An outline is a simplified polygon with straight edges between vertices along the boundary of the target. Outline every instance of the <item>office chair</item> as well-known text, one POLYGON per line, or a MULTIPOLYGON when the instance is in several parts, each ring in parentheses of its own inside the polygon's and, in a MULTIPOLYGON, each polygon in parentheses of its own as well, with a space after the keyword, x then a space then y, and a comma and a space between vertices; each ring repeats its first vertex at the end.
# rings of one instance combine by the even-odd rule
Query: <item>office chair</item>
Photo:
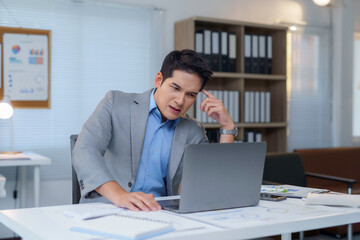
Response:
MULTIPOLYGON (((81 197, 80 188, 78 181, 77 174, 72 164, 72 203, 74 204, 78 204, 80 200, 81 197)), ((78 137, 78 135, 71 135, 70 138, 71 159, 71 163, 72 161, 72 151, 74 147, 78 137)))
MULTIPOLYGON (((288 152, 284 153, 269 153, 266 155, 265 162, 263 178, 263 184, 285 184, 294 185, 302 187, 307 187, 307 182, 306 177, 311 177, 323 179, 327 179, 340 182, 349 181, 353 181, 353 179, 345 179, 336 177, 329 175, 310 172, 305 172, 305 170, 302 159, 300 154, 296 152, 288 152)), ((352 226, 351 223, 348 227, 348 239, 352 239, 352 226)), ((303 232, 300 232, 300 239, 304 238, 303 232)))
POLYGON ((296 153, 267 153, 265 160, 264 173, 263 177, 264 183, 285 184, 294 185, 303 187, 307 187, 306 175, 302 160, 300 155, 296 153))

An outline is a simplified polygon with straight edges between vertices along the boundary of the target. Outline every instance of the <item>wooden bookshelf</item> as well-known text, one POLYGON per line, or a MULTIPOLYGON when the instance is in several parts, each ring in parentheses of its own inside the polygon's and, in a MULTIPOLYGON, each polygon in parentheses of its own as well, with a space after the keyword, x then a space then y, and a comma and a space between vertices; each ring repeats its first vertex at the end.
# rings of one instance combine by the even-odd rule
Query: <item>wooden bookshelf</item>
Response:
MULTIPOLYGON (((234 90, 239 92, 239 122, 235 124, 239 127, 239 134, 236 140, 244 140, 244 132, 247 130, 255 130, 262 133, 262 140, 267 142, 268 148, 268 152, 281 152, 286 151, 287 113, 286 80, 286 38, 287 28, 278 26, 259 24, 244 22, 211 18, 199 17, 193 17, 175 23, 175 49, 195 49, 195 31, 199 29, 207 29, 211 30, 232 32, 236 33, 236 72, 214 72, 213 76, 207 84, 206 89, 211 90, 234 90), (272 74, 253 74, 244 72, 244 38, 245 34, 271 35, 272 39, 272 74), (244 118, 244 99, 245 91, 266 91, 271 93, 270 123, 245 123, 244 118)), ((213 123, 204 123, 205 129, 218 129, 221 125, 213 123)), ((194 109, 191 108, 188 113, 194 117, 194 109)))

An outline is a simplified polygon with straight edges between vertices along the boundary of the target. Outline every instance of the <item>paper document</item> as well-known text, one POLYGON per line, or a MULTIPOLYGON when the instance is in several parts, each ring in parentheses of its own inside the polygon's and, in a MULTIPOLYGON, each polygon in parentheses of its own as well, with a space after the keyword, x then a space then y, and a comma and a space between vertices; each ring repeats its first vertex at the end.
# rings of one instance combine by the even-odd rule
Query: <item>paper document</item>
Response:
POLYGON ((312 188, 302 187, 290 185, 262 185, 261 189, 261 193, 267 193, 282 196, 284 196, 296 198, 300 198, 307 197, 308 193, 322 193, 329 192, 329 190, 325 189, 312 188))
POLYGON ((204 228, 206 227, 204 224, 182 217, 179 215, 165 211, 160 210, 160 211, 145 212, 141 211, 137 212, 132 211, 122 208, 117 207, 111 204, 101 203, 90 203, 86 204, 79 204, 74 207, 68 209, 62 212, 64 217, 69 218, 76 220, 86 220, 112 215, 119 215, 127 217, 145 219, 151 221, 153 220, 158 221, 163 221, 170 222, 176 231, 184 231, 204 228))
POLYGON ((249 207, 211 211, 186 214, 184 215, 192 219, 204 222, 220 227, 228 229, 236 229, 240 227, 246 228, 251 226, 255 226, 262 222, 282 223, 288 221, 301 217, 310 218, 308 217, 327 215, 344 211, 347 209, 332 208, 321 206, 306 206, 301 200, 288 198, 288 199, 280 202, 260 201, 259 205, 255 207, 249 207))
POLYGON ((116 239, 145 239, 159 235, 174 231, 174 229, 170 223, 165 221, 158 221, 132 217, 119 215, 113 215, 89 220, 85 221, 80 221, 73 227, 70 230, 87 234, 116 239))
POLYGON ((91 204, 81 204, 77 205, 78 207, 63 211, 63 215, 67 217, 79 220, 84 220, 105 216, 112 215, 125 211, 123 208, 120 208, 115 206, 111 204, 99 203, 95 203, 91 204))
POLYGON ((185 231, 199 229, 204 228, 207 226, 205 224, 186 218, 185 218, 181 215, 162 210, 158 211, 145 212, 141 211, 137 212, 131 211, 125 211, 120 213, 119 215, 131 217, 133 217, 145 219, 159 221, 163 221, 170 222, 176 231, 185 231))
POLYGON ((336 193, 338 194, 331 193, 319 194, 309 193, 305 201, 305 204, 310 205, 314 204, 319 205, 326 205, 339 206, 360 207, 360 195, 356 194, 357 195, 342 194, 336 193))

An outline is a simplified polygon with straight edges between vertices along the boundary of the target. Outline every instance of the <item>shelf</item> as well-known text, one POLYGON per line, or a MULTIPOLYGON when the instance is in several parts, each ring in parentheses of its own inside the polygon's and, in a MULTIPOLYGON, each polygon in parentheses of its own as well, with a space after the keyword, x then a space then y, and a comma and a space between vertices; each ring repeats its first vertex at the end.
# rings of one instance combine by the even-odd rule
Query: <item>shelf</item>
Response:
POLYGON ((241 78, 248 79, 267 80, 286 80, 286 75, 277 75, 259 74, 247 74, 241 73, 223 72, 214 72, 213 77, 220 78, 241 78))
MULTIPOLYGON (((235 125, 239 127, 237 128, 278 128, 287 127, 287 123, 285 122, 272 122, 270 123, 238 123, 235 125)), ((213 129, 220 128, 220 124, 214 123, 204 123, 203 126, 208 129, 213 129)))
POLYGON ((287 123, 285 122, 273 122, 269 123, 242 123, 236 124, 239 126, 237 127, 248 128, 276 128, 287 127, 287 123))
POLYGON ((185 20, 188 21, 196 21, 209 23, 218 24, 225 24, 238 26, 239 25, 244 25, 250 27, 264 28, 268 28, 274 30, 280 30, 287 31, 288 27, 286 27, 279 25, 272 25, 243 21, 232 20, 224 19, 211 18, 205 17, 197 16, 195 17, 190 17, 192 18, 185 20))
MULTIPOLYGON (((206 89, 219 91, 236 91, 239 95, 239 104, 230 103, 229 99, 223 99, 224 103, 229 111, 233 115, 237 114, 236 119, 242 121, 236 125, 240 131, 236 139, 241 140, 245 139, 245 135, 250 131, 262 134, 262 141, 267 142, 267 152, 283 152, 287 150, 287 102, 286 87, 287 83, 286 50, 287 28, 278 26, 238 21, 227 19, 221 19, 202 17, 192 17, 175 23, 175 49, 179 50, 184 49, 195 49, 195 35, 196 31, 218 31, 231 33, 236 35, 236 57, 235 66, 236 72, 214 72, 213 76, 206 86, 206 89), (272 40, 272 47, 271 74, 261 74, 245 73, 245 35, 271 36, 272 40), (268 123, 245 123, 245 101, 244 97, 246 92, 266 92, 270 93, 270 118, 272 122, 268 123)), ((219 141, 218 136, 218 131, 221 125, 217 123, 203 123, 212 141, 219 141)), ((188 111, 190 116, 196 117, 196 105, 188 111)), ((207 59, 209 63, 214 64, 213 60, 207 59)), ((255 105, 255 97, 252 105, 255 105)), ((257 102, 262 101, 258 99, 257 102)))
POLYGON ((285 80, 287 79, 286 75, 277 75, 273 74, 275 75, 259 74, 242 74, 243 76, 243 78, 248 79, 266 80, 285 80))

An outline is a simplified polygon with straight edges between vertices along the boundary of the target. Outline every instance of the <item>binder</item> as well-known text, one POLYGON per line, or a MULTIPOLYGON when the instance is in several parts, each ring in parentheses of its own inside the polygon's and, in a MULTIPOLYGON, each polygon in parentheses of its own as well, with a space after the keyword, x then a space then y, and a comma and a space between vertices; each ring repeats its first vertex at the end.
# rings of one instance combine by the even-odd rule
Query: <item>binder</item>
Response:
POLYGON ((259 60, 258 43, 258 35, 252 35, 252 68, 251 72, 254 73, 259 73, 259 60))
POLYGON ((223 103, 228 112, 229 112, 229 91, 225 90, 224 92, 223 90, 223 103))
POLYGON ((221 61, 220 67, 220 71, 223 72, 228 72, 228 57, 229 59, 228 52, 228 33, 224 31, 222 31, 221 34, 221 50, 220 59, 221 57, 220 63, 221 61))
POLYGON ((265 122, 266 114, 265 107, 266 109, 265 102, 266 102, 265 97, 266 96, 265 92, 260 92, 260 122, 265 122))
POLYGON ((220 134, 218 130, 219 129, 208 129, 206 132, 207 138, 208 136, 209 143, 218 143, 220 139, 220 134))
POLYGON ((266 36, 262 35, 260 35, 258 40, 259 42, 259 73, 261 74, 265 74, 267 72, 266 68, 267 64, 266 51, 266 36))
POLYGON ((249 113, 250 119, 249 117, 249 122, 252 123, 254 122, 254 107, 255 109, 254 104, 254 92, 250 91, 252 92, 249 92, 250 96, 249 99, 250 97, 249 106, 249 113))
POLYGON ((209 67, 211 68, 211 31, 209 30, 204 30, 204 58, 209 67))
POLYGON ((245 34, 244 41, 244 67, 245 73, 251 73, 252 69, 251 68, 251 61, 252 63, 251 54, 251 35, 249 34, 245 34))
POLYGON ((255 142, 262 142, 262 133, 257 131, 256 133, 255 131, 255 142))
POLYGON ((270 123, 271 119, 270 120, 271 114, 271 94, 270 92, 266 92, 265 100, 266 104, 265 110, 266 114, 265 121, 268 123, 270 123))
POLYGON ((245 123, 249 123, 250 121, 250 93, 249 91, 245 91, 244 98, 244 121, 245 123))
POLYGON ((267 72, 265 73, 269 74, 272 74, 272 36, 267 36, 267 67, 266 65, 267 72))
POLYGON ((234 105, 234 120, 233 118, 234 123, 238 123, 239 121, 239 108, 240 102, 239 93, 238 91, 234 91, 235 104, 234 105))
POLYGON ((230 115, 230 116, 233 120, 234 122, 234 114, 235 104, 235 100, 234 91, 229 91, 229 107, 228 111, 230 115))
POLYGON ((255 92, 254 97, 255 105, 254 103, 255 107, 254 114, 255 117, 254 122, 259 123, 260 121, 260 92, 256 91, 258 92, 255 92))
POLYGON ((247 131, 247 142, 254 142, 255 141, 254 136, 254 132, 252 131, 247 131))
POLYGON ((211 34, 211 44, 212 48, 211 59, 211 69, 216 72, 220 71, 220 33, 217 31, 212 31, 211 34))
POLYGON ((237 38, 235 33, 229 33, 229 50, 228 71, 231 72, 236 72, 236 64, 237 60, 236 51, 236 44, 237 38))
POLYGON ((197 30, 195 33, 195 52, 199 53, 202 56, 204 56, 204 34, 203 30, 197 30))

